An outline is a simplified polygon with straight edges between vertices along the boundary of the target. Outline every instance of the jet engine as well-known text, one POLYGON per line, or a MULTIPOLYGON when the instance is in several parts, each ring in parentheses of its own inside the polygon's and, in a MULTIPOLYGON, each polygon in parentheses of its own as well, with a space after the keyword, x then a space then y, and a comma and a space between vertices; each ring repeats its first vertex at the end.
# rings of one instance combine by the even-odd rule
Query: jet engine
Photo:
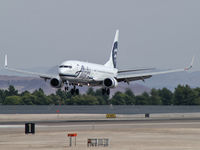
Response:
POLYGON ((106 78, 105 80, 104 78, 103 84, 105 87, 110 88, 116 87, 118 84, 117 80, 114 78, 106 78))
POLYGON ((62 80, 58 77, 56 78, 52 78, 50 81, 50 85, 55 88, 60 88, 64 85, 63 84, 62 80))

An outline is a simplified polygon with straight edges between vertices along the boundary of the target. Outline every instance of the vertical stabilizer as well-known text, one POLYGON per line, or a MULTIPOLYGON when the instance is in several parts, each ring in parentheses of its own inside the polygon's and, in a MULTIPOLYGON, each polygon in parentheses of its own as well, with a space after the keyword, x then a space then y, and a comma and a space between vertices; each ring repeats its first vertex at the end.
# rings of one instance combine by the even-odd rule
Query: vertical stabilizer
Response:
POLYGON ((116 30, 116 32, 114 40, 111 51, 110 57, 108 61, 106 62, 105 66, 113 68, 116 68, 117 60, 116 62, 117 57, 118 43, 119 34, 119 30, 116 30))

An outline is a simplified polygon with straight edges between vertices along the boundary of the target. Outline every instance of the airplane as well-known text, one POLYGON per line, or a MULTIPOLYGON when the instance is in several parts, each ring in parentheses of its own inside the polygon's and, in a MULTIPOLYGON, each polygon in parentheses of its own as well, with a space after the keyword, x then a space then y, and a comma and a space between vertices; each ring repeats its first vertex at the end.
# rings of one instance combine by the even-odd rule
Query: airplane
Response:
POLYGON ((185 68, 178 69, 174 69, 163 71, 156 72, 140 73, 135 73, 133 72, 147 70, 152 70, 153 68, 136 69, 130 70, 118 70, 117 67, 117 56, 118 46, 119 30, 116 30, 114 40, 111 51, 110 56, 108 60, 104 65, 74 60, 71 60, 65 61, 61 64, 59 66, 57 75, 52 75, 33 72, 26 71, 8 67, 7 56, 6 54, 5 57, 5 63, 4 68, 7 70, 21 73, 26 74, 34 75, 38 76, 46 81, 46 80, 50 80, 50 85, 54 88, 62 88, 64 85, 66 91, 69 91, 69 87, 72 86, 71 90, 70 91, 72 95, 76 94, 78 95, 80 90, 76 87, 79 86, 85 86, 83 85, 92 86, 98 86, 102 87, 102 92, 103 96, 105 94, 109 95, 110 94, 110 90, 111 88, 115 88, 118 86, 118 82, 125 82, 129 84, 129 82, 139 80, 143 80, 143 81, 148 78, 150 78, 154 75, 166 74, 175 72, 179 72, 186 71, 192 68, 192 67, 194 60, 194 55, 193 57, 190 66, 185 68))

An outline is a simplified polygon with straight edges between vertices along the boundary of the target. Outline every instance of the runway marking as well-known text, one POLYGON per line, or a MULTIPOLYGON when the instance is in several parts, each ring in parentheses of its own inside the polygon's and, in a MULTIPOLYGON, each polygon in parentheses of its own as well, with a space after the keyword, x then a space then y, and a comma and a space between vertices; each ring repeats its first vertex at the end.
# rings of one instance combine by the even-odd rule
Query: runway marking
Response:
MULTIPOLYGON (((155 123, 125 123, 127 124, 123 123, 119 124, 118 123, 114 124, 115 123, 108 124, 110 123, 98 124, 94 123, 88 124, 74 124, 58 125, 37 125, 36 123, 36 127, 39 128, 45 128, 47 127, 52 128, 56 128, 73 127, 86 127, 97 126, 95 127, 100 126, 98 127, 105 126, 144 126, 161 125, 200 125, 200 122, 180 122, 164 123, 159 122, 155 123)), ((0 125, 0 128, 23 128, 26 126, 24 125, 0 125)))
POLYGON ((23 127, 24 129, 25 125, 0 125, 0 128, 22 128, 23 127))

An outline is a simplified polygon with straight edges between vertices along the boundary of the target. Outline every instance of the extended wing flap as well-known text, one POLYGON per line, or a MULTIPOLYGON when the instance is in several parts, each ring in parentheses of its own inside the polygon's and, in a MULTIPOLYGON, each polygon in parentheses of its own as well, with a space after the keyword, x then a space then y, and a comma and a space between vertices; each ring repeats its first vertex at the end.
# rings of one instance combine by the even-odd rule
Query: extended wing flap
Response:
POLYGON ((129 77, 125 76, 118 76, 117 79, 118 82, 123 82, 121 81, 127 82, 139 80, 143 80, 143 82, 145 78, 146 79, 152 77, 151 75, 148 75, 144 76, 134 76, 136 77, 132 76, 127 76, 129 77))

